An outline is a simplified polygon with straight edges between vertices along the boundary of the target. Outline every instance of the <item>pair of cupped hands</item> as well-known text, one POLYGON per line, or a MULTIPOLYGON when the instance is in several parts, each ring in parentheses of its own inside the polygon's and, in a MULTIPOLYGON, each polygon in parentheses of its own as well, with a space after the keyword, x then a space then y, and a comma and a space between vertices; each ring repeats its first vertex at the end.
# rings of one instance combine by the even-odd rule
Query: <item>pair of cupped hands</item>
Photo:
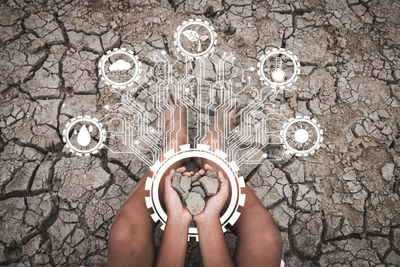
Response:
POLYGON ((180 219, 186 221, 192 221, 192 216, 196 223, 203 221, 215 219, 219 220, 221 212, 229 196, 229 181, 224 175, 221 171, 217 171, 219 183, 219 190, 216 195, 209 198, 206 202, 204 210, 199 214, 193 216, 186 208, 183 204, 177 192, 173 188, 171 184, 173 175, 176 172, 181 173, 186 176, 200 176, 204 175, 207 170, 215 170, 209 165, 206 163, 202 169, 195 173, 192 171, 186 171, 186 167, 181 167, 176 169, 172 169, 165 177, 164 196, 164 200, 167 211, 168 217, 172 216, 180 219))

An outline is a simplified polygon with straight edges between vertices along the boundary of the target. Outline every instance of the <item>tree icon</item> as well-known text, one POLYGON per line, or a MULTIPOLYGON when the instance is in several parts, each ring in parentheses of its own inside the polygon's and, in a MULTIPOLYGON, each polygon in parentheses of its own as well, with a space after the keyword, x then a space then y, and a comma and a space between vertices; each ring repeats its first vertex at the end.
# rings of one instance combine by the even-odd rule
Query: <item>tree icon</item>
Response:
POLYGON ((192 42, 198 42, 198 45, 197 52, 200 52, 201 50, 201 42, 207 40, 209 37, 206 35, 204 35, 200 37, 198 33, 195 31, 191 30, 187 30, 182 33, 192 42))

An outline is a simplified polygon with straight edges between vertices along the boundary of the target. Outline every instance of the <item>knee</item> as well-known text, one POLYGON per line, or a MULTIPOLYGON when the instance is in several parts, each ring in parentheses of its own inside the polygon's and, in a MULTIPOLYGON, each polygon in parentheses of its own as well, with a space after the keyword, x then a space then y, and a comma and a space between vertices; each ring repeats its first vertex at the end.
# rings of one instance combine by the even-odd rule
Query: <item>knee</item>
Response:
POLYGON ((272 217, 263 209, 264 213, 259 212, 259 217, 255 219, 254 224, 252 224, 252 235, 259 247, 259 249, 264 251, 266 250, 274 254, 276 253, 280 257, 283 245, 282 237, 280 232, 272 217))
POLYGON ((123 244, 130 240, 132 240, 132 236, 133 236, 137 228, 138 227, 133 220, 131 220, 131 215, 124 213, 121 209, 115 217, 110 230, 109 243, 111 244, 123 244))
POLYGON ((242 241, 238 239, 238 245, 235 254, 235 261, 238 266, 279 266, 282 252, 282 237, 277 227, 263 221, 257 221, 257 223, 253 224, 250 230, 246 232, 244 237, 241 237, 242 241))
POLYGON ((273 251, 280 255, 282 251, 283 243, 281 234, 279 230, 276 226, 274 227, 269 226, 271 225, 266 225, 260 228, 259 237, 261 241, 269 251, 273 251))
POLYGON ((281 234, 273 218, 266 210, 263 206, 255 206, 249 210, 249 214, 253 218, 250 229, 251 228, 253 233, 252 236, 258 241, 257 243, 261 245, 260 248, 276 251, 282 252, 283 243, 281 234))
POLYGON ((139 216, 127 208, 123 207, 117 214, 115 217, 110 230, 109 243, 113 242, 119 244, 131 243, 132 238, 136 239, 141 237, 143 235, 147 234, 148 229, 152 227, 145 224, 149 223, 142 217, 144 216, 139 216))
MULTIPOLYGON (((127 214, 120 211, 115 218, 112 224, 109 235, 108 242, 108 254, 109 266, 122 266, 117 263, 125 259, 135 259, 135 261, 143 260, 143 254, 148 247, 150 243, 148 236, 148 230, 145 224, 139 221, 130 214, 127 214)), ((138 264, 132 266, 149 266, 147 265, 142 265, 138 264)))
POLYGON ((275 231, 273 232, 268 232, 268 234, 264 234, 265 236, 265 242, 270 245, 270 247, 276 248, 277 250, 281 251, 283 246, 283 243, 281 235, 279 231, 275 231))

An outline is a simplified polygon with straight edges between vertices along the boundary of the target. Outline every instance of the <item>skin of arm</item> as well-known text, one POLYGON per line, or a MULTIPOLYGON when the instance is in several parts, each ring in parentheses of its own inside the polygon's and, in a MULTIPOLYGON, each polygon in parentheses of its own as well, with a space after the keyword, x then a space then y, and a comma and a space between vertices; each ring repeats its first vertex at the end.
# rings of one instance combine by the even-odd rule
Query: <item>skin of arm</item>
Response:
MULTIPOLYGON (((188 237, 188 232, 192 216, 189 212, 183 205, 176 191, 171 187, 171 179, 176 170, 171 170, 169 174, 165 177, 164 196, 164 200, 166 207, 168 216, 165 230, 163 236, 159 253, 156 261, 155 266, 159 267, 164 266, 184 266, 188 237)), ((183 172, 186 168, 178 168, 176 172, 183 172)))
MULTIPOLYGON (((207 201, 206 206, 203 212, 195 216, 194 217, 198 230, 201 254, 203 261, 203 265, 206 267, 215 267, 220 266, 229 267, 234 265, 225 241, 219 218, 220 218, 220 214, 229 196, 229 182, 227 178, 226 179, 220 170, 218 173, 218 177, 220 184, 220 188, 218 193, 207 201)), ((205 165, 205 169, 212 169, 210 165, 205 165)))

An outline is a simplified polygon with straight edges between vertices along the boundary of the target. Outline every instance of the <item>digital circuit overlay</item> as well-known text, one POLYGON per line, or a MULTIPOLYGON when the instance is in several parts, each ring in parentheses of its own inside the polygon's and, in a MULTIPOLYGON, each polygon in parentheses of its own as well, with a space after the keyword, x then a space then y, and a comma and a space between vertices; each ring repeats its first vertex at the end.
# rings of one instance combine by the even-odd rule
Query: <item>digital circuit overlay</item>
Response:
MULTIPOLYGON (((156 222, 161 222, 161 229, 165 227, 167 216, 161 205, 158 192, 160 180, 168 168, 178 160, 195 157, 206 158, 218 164, 224 171, 230 180, 232 195, 229 206, 220 219, 222 228, 225 232, 228 224, 233 225, 240 216, 240 208, 245 204, 245 196, 241 191, 245 185, 243 177, 238 176, 239 168, 245 164, 260 164, 266 160, 277 161, 281 160, 286 156, 308 156, 318 150, 323 140, 323 131, 315 118, 304 116, 287 118, 283 112, 284 108, 276 98, 286 90, 297 90, 295 85, 300 73, 300 61, 291 51, 283 48, 275 48, 267 51, 259 58, 257 66, 246 68, 241 67, 234 54, 218 50, 217 34, 213 26, 207 20, 191 19, 182 23, 176 30, 174 37, 175 52, 172 57, 164 51, 150 55, 153 65, 145 70, 140 58, 132 51, 123 47, 113 49, 102 56, 98 63, 99 76, 109 89, 118 96, 119 102, 111 105, 105 105, 106 114, 100 118, 79 113, 67 123, 63 132, 64 145, 73 153, 79 156, 89 156, 97 153, 102 149, 107 149, 111 152, 135 156, 149 166, 153 173, 153 177, 147 177, 145 189, 150 193, 145 199, 147 207, 153 209, 152 219, 156 222), (169 123, 168 116, 191 122, 195 127, 193 139, 182 145, 175 141, 181 132, 189 132, 188 128, 184 129, 178 128, 184 123, 169 123), (240 96, 250 91, 253 99, 244 105, 239 103, 240 96), (229 122, 231 112, 240 112, 240 116, 234 124, 229 122), (249 75, 256 71, 259 81, 252 80, 249 75), (204 137, 207 133, 212 134, 211 143, 204 137), (210 65, 214 70, 215 76, 210 78, 210 65), (188 118, 188 110, 194 115, 188 118), (139 97, 150 101, 140 101, 139 97)), ((198 239, 196 227, 190 227, 188 236, 198 239)))

